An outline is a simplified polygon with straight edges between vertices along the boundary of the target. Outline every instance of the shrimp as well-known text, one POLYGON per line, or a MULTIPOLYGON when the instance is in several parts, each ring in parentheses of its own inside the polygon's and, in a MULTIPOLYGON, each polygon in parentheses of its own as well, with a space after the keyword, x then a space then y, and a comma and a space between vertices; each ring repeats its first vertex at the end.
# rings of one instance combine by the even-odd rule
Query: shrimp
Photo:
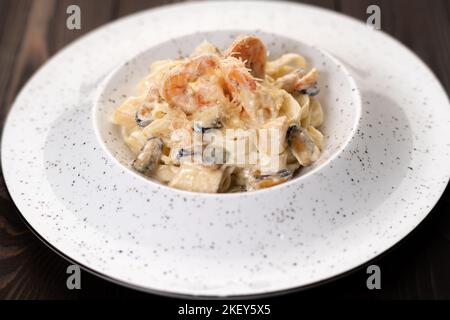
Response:
POLYGON ((258 37, 254 36, 241 36, 233 42, 229 48, 224 52, 224 57, 235 57, 240 59, 245 62, 246 67, 251 70, 253 76, 259 79, 264 79, 265 75, 265 70, 267 54, 267 50, 264 44, 258 37))
POLYGON ((216 104, 224 98, 223 90, 220 82, 220 78, 216 72, 219 65, 219 59, 217 55, 205 54, 187 60, 186 62, 173 68, 169 71, 160 88, 160 95, 172 106, 181 108, 187 114, 191 114, 203 107, 216 104))
POLYGON ((311 69, 306 75, 304 69, 300 68, 279 78, 275 81, 275 85, 280 88, 285 90, 288 92, 299 91, 307 89, 317 84, 318 72, 316 68, 311 69))
POLYGON ((257 83, 256 81, 249 72, 242 61, 233 57, 228 57, 221 61, 220 67, 224 77, 225 86, 233 101, 242 107, 249 115, 254 116, 256 111, 255 99, 255 95, 257 87, 257 83))

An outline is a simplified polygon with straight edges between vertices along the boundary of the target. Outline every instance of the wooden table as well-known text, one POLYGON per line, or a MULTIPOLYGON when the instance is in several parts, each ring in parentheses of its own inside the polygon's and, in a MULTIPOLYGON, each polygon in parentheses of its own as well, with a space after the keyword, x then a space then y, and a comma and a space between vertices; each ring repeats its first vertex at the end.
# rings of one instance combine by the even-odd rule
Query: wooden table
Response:
MULTIPOLYGON (((2 123, 16 95, 27 80, 45 61, 63 47, 82 35, 108 22, 137 11, 161 5, 172 1, 114 0, 0 0, 0 123, 2 123), (82 12, 82 29, 70 31, 66 27, 66 8, 72 4, 80 5, 82 12)), ((367 273, 365 267, 349 275, 316 288, 286 295, 266 302, 292 301, 304 298, 371 298, 380 299, 450 298, 450 190, 448 187, 445 194, 424 222, 409 236, 394 248, 372 262, 380 266, 382 277, 382 289, 369 291, 366 286, 367 273)), ((0 299, 31 299, 128 298, 143 298, 163 303, 167 298, 142 293, 110 283, 90 274, 82 272, 82 290, 67 290, 66 285, 66 269, 69 263, 41 243, 25 226, 6 190, 3 179, 0 180, 0 299)), ((363 20, 367 19, 366 8, 372 3, 381 7, 382 29, 397 38, 419 55, 431 68, 442 82, 448 93, 450 88, 450 0, 321 0, 317 1, 304 1, 341 12, 363 20)))

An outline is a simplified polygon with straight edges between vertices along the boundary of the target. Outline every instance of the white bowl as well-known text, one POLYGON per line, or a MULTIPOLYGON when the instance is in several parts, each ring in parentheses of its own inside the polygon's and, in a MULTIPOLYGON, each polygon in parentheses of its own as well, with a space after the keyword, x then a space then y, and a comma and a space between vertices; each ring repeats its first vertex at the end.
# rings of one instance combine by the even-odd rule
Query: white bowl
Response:
MULTIPOLYGON (((303 168, 290 183, 299 183, 300 178, 318 171, 322 167, 328 164, 343 150, 357 130, 361 109, 361 100, 359 91, 355 82, 350 74, 340 62, 324 51, 293 39, 274 34, 259 31, 253 33, 260 37, 267 46, 269 54, 269 61, 275 59, 281 55, 288 52, 298 53, 304 56, 308 63, 308 67, 316 67, 319 71, 319 82, 320 92, 318 98, 322 105, 324 114, 324 122, 320 129, 324 136, 324 148, 320 157, 313 165, 303 168)), ((238 35, 251 33, 253 32, 232 30, 196 33, 175 38, 147 49, 119 66, 100 85, 95 98, 93 113, 94 124, 98 138, 108 154, 126 168, 152 182, 160 183, 135 172, 131 167, 134 156, 123 141, 120 131, 120 127, 111 122, 112 116, 117 107, 128 97, 133 94, 137 85, 148 73, 149 67, 152 62, 163 59, 173 59, 183 56, 188 56, 202 41, 207 40, 221 49, 225 49, 238 35)))

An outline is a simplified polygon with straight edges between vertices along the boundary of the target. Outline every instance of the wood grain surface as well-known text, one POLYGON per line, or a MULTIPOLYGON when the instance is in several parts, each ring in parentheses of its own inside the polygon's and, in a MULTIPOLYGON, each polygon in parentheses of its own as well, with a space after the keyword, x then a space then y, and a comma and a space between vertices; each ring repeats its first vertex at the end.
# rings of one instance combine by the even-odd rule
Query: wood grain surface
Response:
MULTIPOLYGON (((84 34, 108 22, 137 11, 169 3, 174 1, 110 0, 0 0, 0 123, 2 127, 6 115, 19 90, 40 65, 62 48, 84 34), (82 30, 68 30, 66 26, 66 8, 72 4, 80 5, 82 12, 82 30)), ((365 267, 342 278, 309 290, 293 293, 269 300, 275 303, 281 299, 286 303, 309 298, 402 299, 450 299, 450 191, 448 187, 446 192, 426 220, 409 236, 394 248, 372 262, 380 266, 382 273, 382 290, 368 290, 366 286, 367 273, 365 267)), ((66 269, 69 263, 44 245, 26 227, 8 194, 2 176, 0 180, 0 299, 65 299, 130 298, 149 299, 155 302, 167 301, 166 298, 139 292, 108 282, 86 272, 82 272, 82 290, 70 290, 66 288, 66 269)), ((382 29, 398 39, 410 48, 426 62, 440 79, 446 90, 450 93, 450 0, 317 0, 304 2, 338 11, 362 20, 367 19, 366 8, 372 3, 381 7, 382 29)))

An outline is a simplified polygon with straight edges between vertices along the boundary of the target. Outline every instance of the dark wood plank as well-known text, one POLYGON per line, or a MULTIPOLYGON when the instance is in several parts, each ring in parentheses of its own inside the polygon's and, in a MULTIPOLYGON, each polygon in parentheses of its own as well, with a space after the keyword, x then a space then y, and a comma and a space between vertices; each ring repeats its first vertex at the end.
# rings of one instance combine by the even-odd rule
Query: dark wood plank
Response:
POLYGON ((344 1, 340 0, 341 12, 352 16, 358 19, 365 21, 367 18, 366 10, 369 5, 376 4, 380 7, 381 11, 382 30, 388 33, 398 39, 418 55, 422 59, 426 62, 439 78, 449 93, 450 89, 450 58, 450 26, 449 1, 445 0, 427 1, 415 0, 380 0, 376 1, 364 0, 360 0, 356 1, 352 0, 344 1))
MULTIPOLYGON (((86 16, 82 31, 69 31, 66 27, 66 7, 77 2, 69 1, 43 0, 30 1, 26 0, 8 0, 0 2, 1 16, 0 42, 1 46, 0 75, 1 119, 2 124, 8 109, 17 93, 28 79, 47 59, 61 48, 83 34, 113 19, 114 10, 108 5, 118 1, 80 1, 78 4, 85 9, 86 16)), ((73 298, 79 293, 67 290, 66 285, 66 269, 69 263, 55 254, 42 243, 36 239, 20 219, 17 211, 5 188, 3 177, 1 177, 0 186, 0 299, 10 299, 73 298)))
POLYGON ((142 0, 132 0, 128 1, 120 1, 117 8, 117 16, 122 17, 139 11, 148 9, 156 7, 163 5, 167 5, 180 2, 184 2, 185 0, 182 1, 166 0, 150 1, 142 0))
POLYGON ((39 0, 31 3, 31 7, 29 11, 28 17, 21 44, 16 56, 13 72, 10 79, 9 85, 10 85, 7 96, 6 104, 10 104, 18 91, 23 85, 26 80, 33 74, 35 70, 47 60, 49 56, 45 41, 48 30, 48 22, 53 13, 55 2, 55 0, 39 0))
MULTIPOLYGON (((0 120, 1 125, 12 101, 25 82, 44 61, 75 39, 105 23, 134 12, 177 1, 115 0, 0 0, 0 120), (66 27, 66 7, 71 4, 80 5, 82 12, 82 29, 70 31, 66 27)), ((446 213, 450 212, 450 189, 446 193, 423 224, 398 246, 375 261, 382 269, 382 291, 368 291, 365 285, 367 276, 364 268, 343 278, 317 288, 271 300, 270 302, 296 303, 298 299, 323 298, 389 299, 450 298, 450 217, 446 213)), ((156 304, 167 299, 142 293, 116 285, 84 272, 82 274, 82 291, 71 291, 66 289, 66 269, 69 263, 42 244, 25 226, 7 192, 2 177, 0 177, 0 299, 18 299, 135 298, 149 299, 156 304)), ((367 17, 366 9, 369 4, 378 4, 382 11, 382 29, 400 40, 420 56, 433 70, 441 80, 450 92, 450 1, 442 0, 429 1, 425 0, 307 0, 303 2, 342 12, 364 21, 367 17)))
POLYGON ((119 1, 117 0, 102 0, 98 1, 86 0, 79 0, 75 1, 69 0, 57 0, 52 18, 49 22, 49 27, 52 32, 48 35, 47 40, 49 51, 52 55, 68 44, 85 34, 108 22, 117 18, 119 1), (81 30, 68 30, 66 27, 66 21, 67 17, 66 10, 69 5, 74 5, 74 4, 79 6, 81 11, 81 30))
POLYGON ((15 90, 11 88, 11 80, 15 72, 16 58, 21 49, 22 39, 24 35, 27 23, 29 10, 31 6, 31 1, 1 1, 0 4, 0 86, 0 103, 1 107, 0 112, 0 122, 3 124, 2 120, 7 112, 11 97, 15 95, 15 90))

